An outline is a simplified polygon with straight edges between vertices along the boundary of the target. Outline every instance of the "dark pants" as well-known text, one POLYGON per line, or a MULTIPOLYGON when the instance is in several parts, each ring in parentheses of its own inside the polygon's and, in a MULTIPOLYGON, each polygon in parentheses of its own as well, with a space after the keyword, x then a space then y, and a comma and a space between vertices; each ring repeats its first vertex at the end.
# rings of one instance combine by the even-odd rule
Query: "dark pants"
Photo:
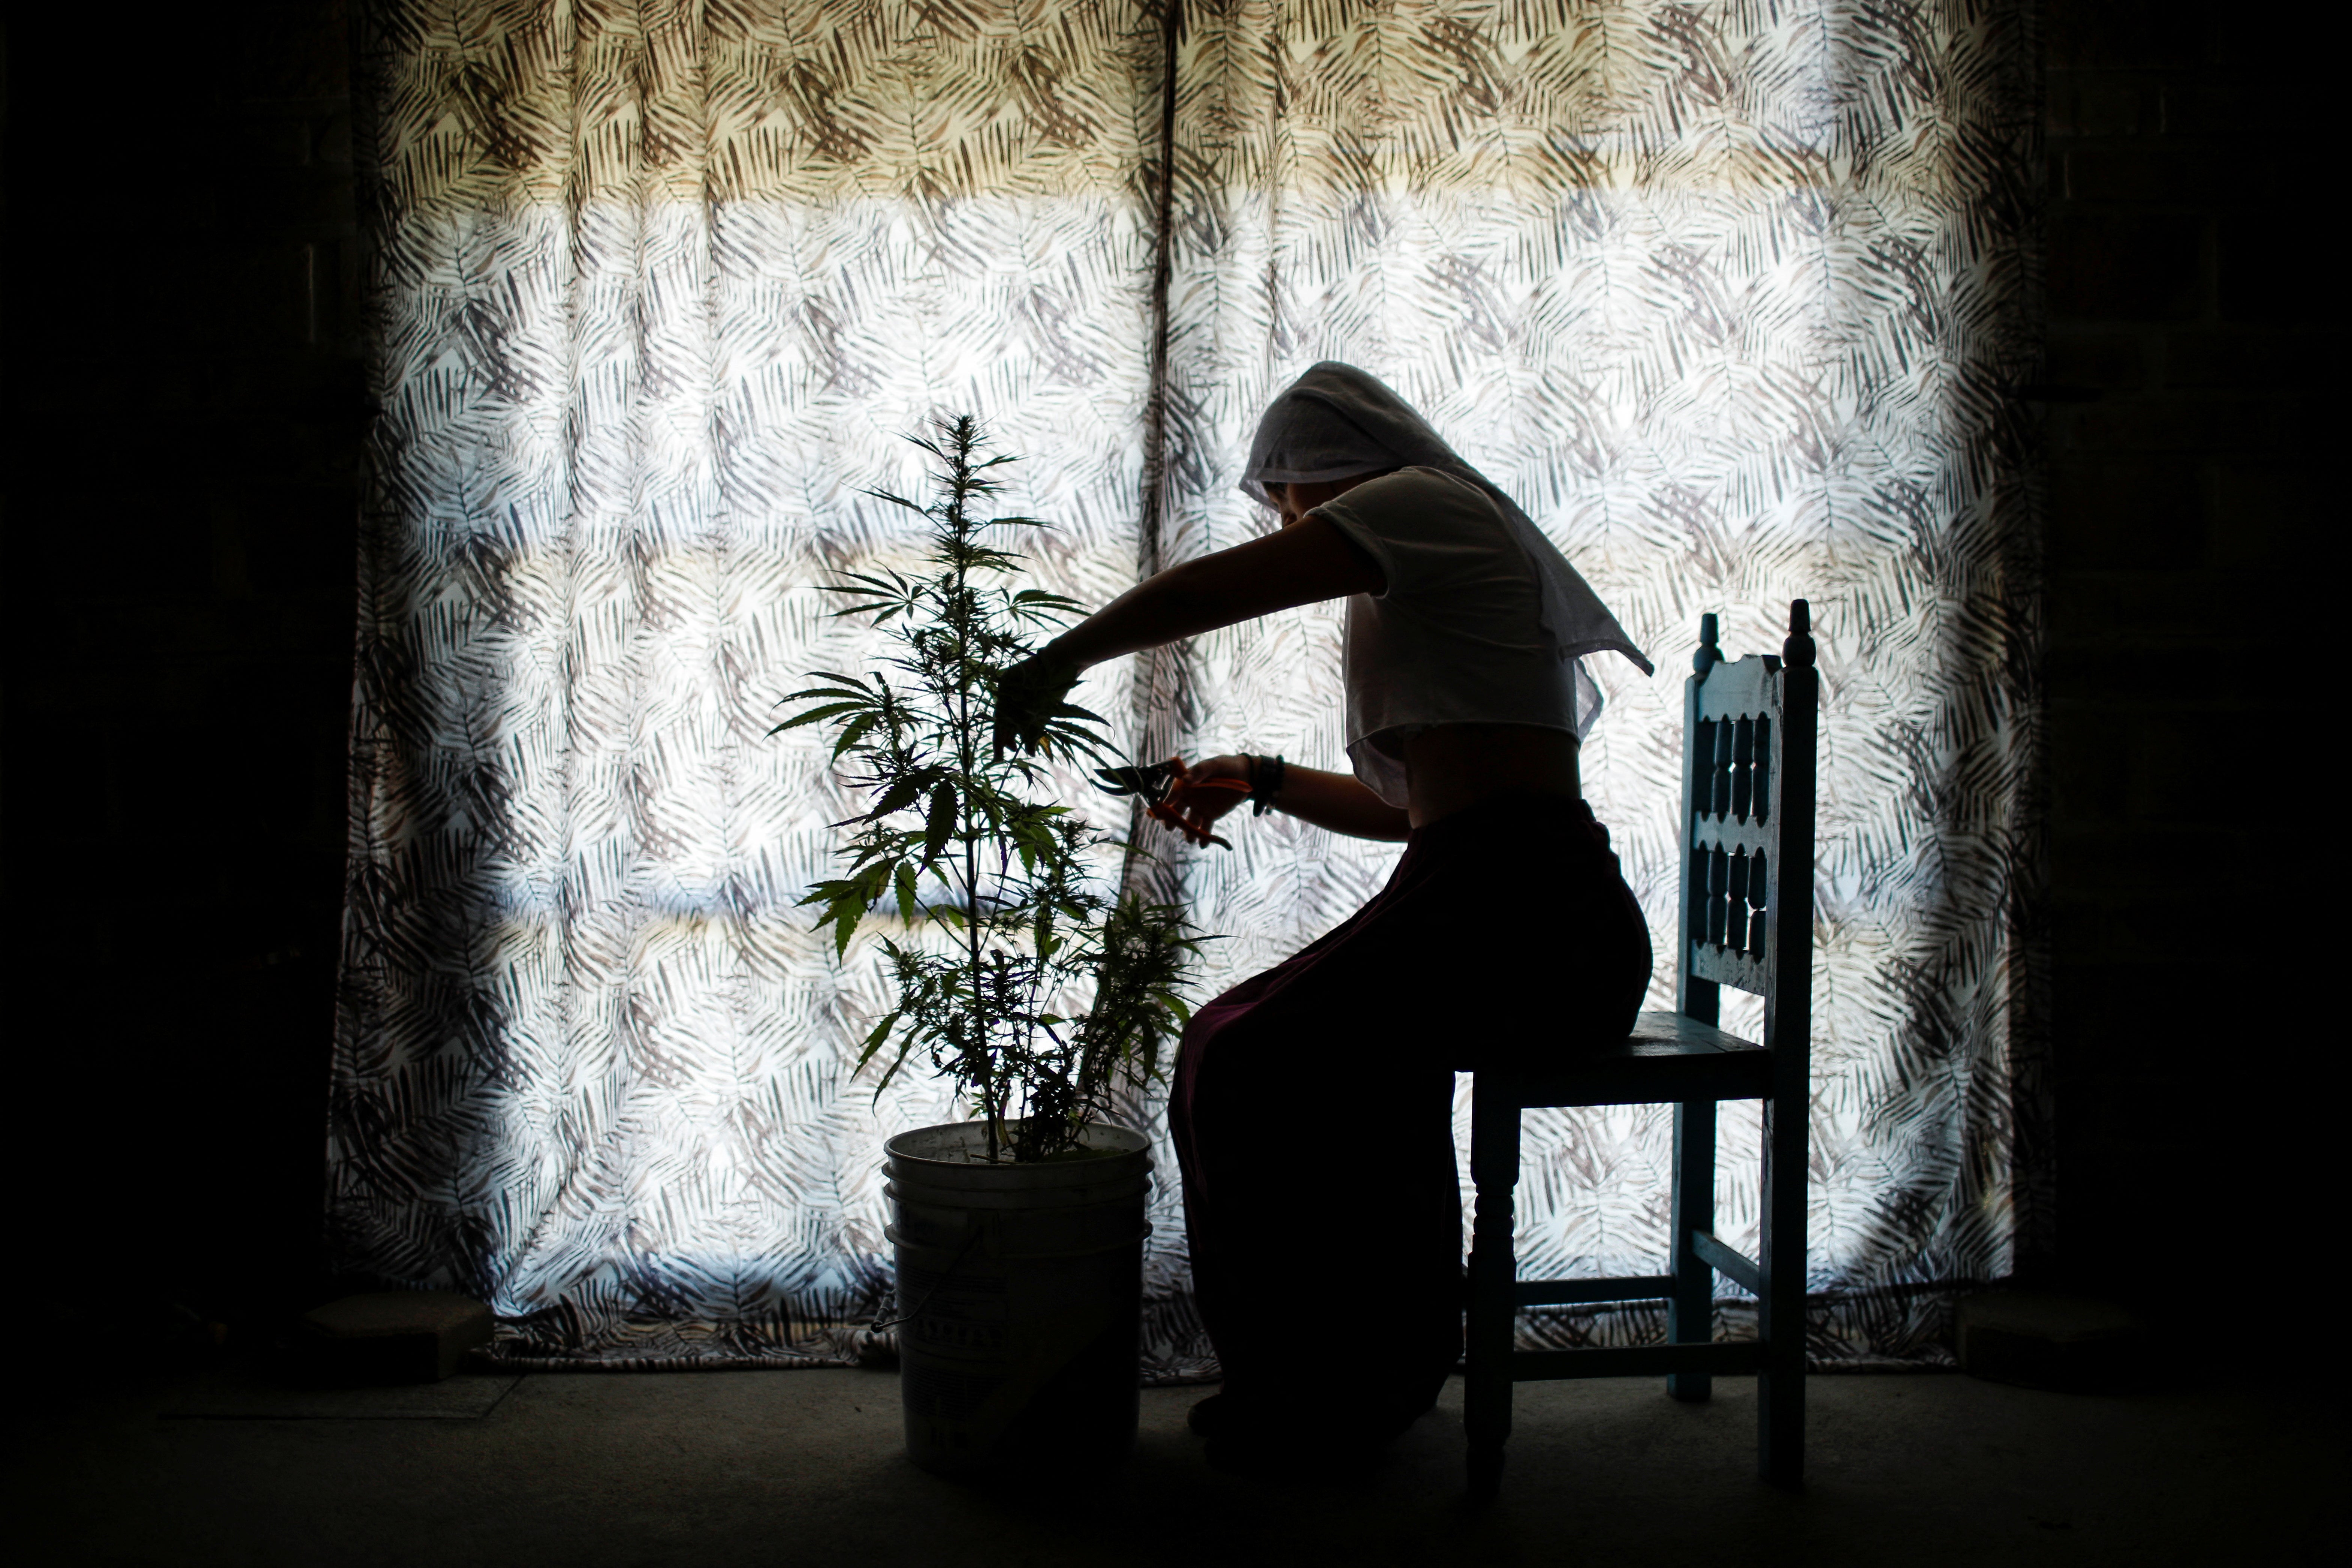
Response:
POLYGON ((1652 957, 1646 925, 1601 826, 1583 802, 1553 795, 1493 799, 1413 833, 1388 885, 1364 909, 1297 955, 1223 994, 1194 1014, 1178 1057, 1171 1110, 1198 1300, 1234 1405, 1275 1421, 1303 1421, 1381 1441, 1431 1406, 1461 1351, 1462 1227, 1452 1131, 1453 1072, 1500 1065, 1538 1064, 1626 1036, 1649 981, 1652 957))

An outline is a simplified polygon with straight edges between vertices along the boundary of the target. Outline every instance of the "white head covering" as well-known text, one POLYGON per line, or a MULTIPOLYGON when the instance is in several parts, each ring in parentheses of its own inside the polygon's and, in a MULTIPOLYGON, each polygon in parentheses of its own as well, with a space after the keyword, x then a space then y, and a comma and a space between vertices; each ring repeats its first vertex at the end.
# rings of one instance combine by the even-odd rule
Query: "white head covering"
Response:
POLYGON ((1271 505, 1265 484, 1336 480, 1406 467, 1425 467, 1475 485, 1493 500, 1543 583, 1541 619, 1564 661, 1600 650, 1619 651, 1649 675, 1654 668, 1576 571, 1508 496, 1458 456, 1423 418, 1381 381, 1357 368, 1336 361, 1316 363, 1275 398, 1261 419, 1240 484, 1245 494, 1271 505))

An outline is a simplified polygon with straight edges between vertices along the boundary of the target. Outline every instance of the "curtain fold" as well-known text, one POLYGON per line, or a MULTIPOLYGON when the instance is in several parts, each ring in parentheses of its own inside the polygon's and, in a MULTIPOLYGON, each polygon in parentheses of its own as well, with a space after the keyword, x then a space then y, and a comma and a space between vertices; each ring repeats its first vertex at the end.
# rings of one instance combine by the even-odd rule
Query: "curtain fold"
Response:
MULTIPOLYGON (((2000 5, 1346 4, 583 5, 377 0, 365 27, 378 426, 362 563, 349 905, 330 1137, 330 1245, 346 1268, 480 1294, 507 1320, 500 1353, 597 1366, 851 1360, 887 1283, 879 1142, 955 1113, 941 1089, 912 1078, 877 1099, 846 1067, 884 993, 868 932, 841 965, 795 907, 847 805, 815 740, 765 737, 771 708, 811 667, 861 668, 877 646, 814 592, 835 571, 904 558, 911 536, 860 487, 919 482, 900 435, 937 412, 978 411, 1022 462, 1007 508, 1054 520, 1037 562, 1049 584, 1097 603, 1152 567, 1239 542, 1256 525, 1233 482, 1259 405, 1307 363, 1345 357, 1391 380, 1549 531, 1662 667, 1657 680, 1596 660, 1611 702, 1587 751, 1587 783, 1670 953, 1682 663, 1700 611, 1725 611, 1727 650, 1777 649, 1788 598, 1811 599, 1825 678, 1811 1267, 1828 1360, 1933 1359, 1941 1287, 2007 1271, 2020 1233, 2018 1152, 2032 1147, 2035 584, 2022 458, 2000 395, 2030 362, 2029 47, 2021 10, 2000 5)), ((1251 749, 1338 763, 1338 606, 1313 606, 1092 674, 1081 701, 1133 717, 1139 751, 1251 749)), ((1177 851, 1154 873, 1213 931, 1212 989, 1296 950, 1370 896, 1395 854, 1269 816, 1208 855, 1177 851)), ((1528 1268, 1650 1272, 1664 1245, 1664 1120, 1633 1109, 1531 1121, 1522 1222, 1528 1268)), ((1149 1372, 1166 1379, 1212 1371, 1192 1314, 1165 1142, 1149 1277, 1149 1372)), ((1754 1128, 1733 1115, 1723 1141, 1726 1229, 1754 1224, 1754 1128)), ((1654 1334, 1655 1313, 1538 1316, 1528 1332, 1556 1343, 1654 1334)), ((1297 1318, 1378 1306, 1319 1294, 1297 1318)), ((1351 1275, 1377 1259, 1301 1259, 1351 1275)))

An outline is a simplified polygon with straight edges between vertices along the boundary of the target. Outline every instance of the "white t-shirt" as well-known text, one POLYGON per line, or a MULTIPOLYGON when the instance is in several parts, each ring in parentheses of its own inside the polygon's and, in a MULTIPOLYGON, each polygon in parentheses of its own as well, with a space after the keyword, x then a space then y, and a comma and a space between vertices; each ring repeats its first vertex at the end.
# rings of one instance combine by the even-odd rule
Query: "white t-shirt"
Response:
POLYGON ((1459 722, 1516 723, 1563 731, 1581 741, 1600 711, 1602 694, 1580 658, 1561 658, 1559 642, 1544 622, 1545 584, 1540 568, 1501 510, 1482 489, 1433 468, 1415 466, 1368 480, 1315 510, 1378 562, 1387 581, 1384 593, 1349 599, 1344 659, 1349 752, 1356 775, 1389 805, 1408 805, 1403 742, 1431 725, 1459 722))

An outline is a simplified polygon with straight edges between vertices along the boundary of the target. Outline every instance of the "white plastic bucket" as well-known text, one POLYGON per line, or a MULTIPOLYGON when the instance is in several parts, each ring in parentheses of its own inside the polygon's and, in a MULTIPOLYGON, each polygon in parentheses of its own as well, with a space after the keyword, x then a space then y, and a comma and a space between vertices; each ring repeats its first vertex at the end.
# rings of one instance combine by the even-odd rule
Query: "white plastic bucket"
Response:
POLYGON ((1137 1426, 1141 1268, 1151 1163, 1144 1137, 1109 1125, 1087 1128, 1083 1145, 1097 1154, 1026 1164, 986 1162, 984 1123, 935 1126, 901 1134, 886 1144, 886 1193, 892 1201, 903 1405, 909 1455, 919 1466, 944 1474, 968 1473, 1042 1458, 1096 1463, 1114 1461, 1131 1448, 1137 1426))

